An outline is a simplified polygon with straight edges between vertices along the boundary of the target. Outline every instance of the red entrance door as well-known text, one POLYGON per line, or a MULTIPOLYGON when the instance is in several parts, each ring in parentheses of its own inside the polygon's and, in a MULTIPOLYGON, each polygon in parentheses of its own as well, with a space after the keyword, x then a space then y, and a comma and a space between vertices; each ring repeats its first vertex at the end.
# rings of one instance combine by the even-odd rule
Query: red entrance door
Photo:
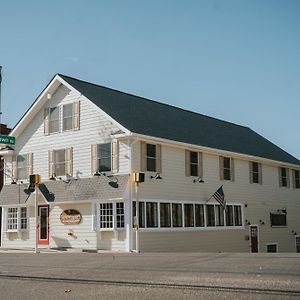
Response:
POLYGON ((256 226, 250 226, 251 245, 251 252, 253 253, 257 253, 258 251, 258 227, 256 226))
POLYGON ((44 205, 42 206, 38 206, 38 220, 39 224, 38 229, 38 244, 41 245, 48 245, 49 243, 49 207, 48 205, 44 205))

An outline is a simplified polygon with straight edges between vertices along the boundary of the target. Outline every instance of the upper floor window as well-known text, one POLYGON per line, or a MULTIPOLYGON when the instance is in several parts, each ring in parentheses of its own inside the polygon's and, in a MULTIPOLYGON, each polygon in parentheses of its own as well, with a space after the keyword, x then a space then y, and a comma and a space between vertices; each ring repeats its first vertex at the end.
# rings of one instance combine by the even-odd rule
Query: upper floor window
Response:
POLYGON ((193 151, 186 150, 186 162, 185 160, 186 168, 186 176, 190 176, 203 177, 202 164, 202 153, 193 151))
POLYGON ((29 176, 29 175, 33 173, 33 156, 32 152, 27 154, 18 155, 15 157, 13 157, 12 162, 12 176, 14 180, 28 180, 29 176))
POLYGON ((79 130, 80 120, 80 102, 76 100, 76 102, 58 106, 45 108, 44 117, 44 131, 45 135, 50 135, 48 134, 55 133, 70 130, 79 130))
POLYGON ((141 167, 142 171, 147 171, 161 173, 161 146, 157 144, 153 144, 142 142, 141 145, 141 154, 142 152, 141 159, 141 167))
POLYGON ((262 167, 260 163, 256 162, 251 162, 249 163, 250 173, 250 183, 255 183, 262 184, 262 167))
POLYGON ((220 179, 223 180, 229 180, 234 181, 234 162, 233 158, 220 156, 220 179))
POLYGON ((93 175, 97 172, 118 172, 119 160, 119 145, 118 141, 113 141, 112 143, 108 143, 98 144, 91 145, 92 173, 93 175))
POLYGON ((288 168, 280 167, 279 170, 279 186, 282 187, 289 187, 289 170, 288 168))
POLYGON ((299 189, 300 187, 300 171, 298 170, 293 170, 293 187, 297 189, 299 189))
POLYGON ((52 150, 49 151, 49 177, 56 176, 63 176, 67 175, 72 176, 73 171, 72 164, 72 155, 73 157, 72 151, 73 153, 72 146, 71 148, 52 150))

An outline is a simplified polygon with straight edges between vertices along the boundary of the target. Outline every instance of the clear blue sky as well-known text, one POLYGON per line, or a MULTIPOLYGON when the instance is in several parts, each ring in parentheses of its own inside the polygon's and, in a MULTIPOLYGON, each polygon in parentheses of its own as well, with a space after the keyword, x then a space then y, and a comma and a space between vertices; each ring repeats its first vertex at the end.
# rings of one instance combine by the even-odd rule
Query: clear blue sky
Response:
POLYGON ((60 73, 201 113, 249 127, 300 159, 300 1, 296 0, 237 0, 180 0, 138 0, 134 1, 94 0, 56 0, 46 1, 0 0, 0 63, 3 67, 2 94, 2 121, 13 127, 54 75, 60 73))

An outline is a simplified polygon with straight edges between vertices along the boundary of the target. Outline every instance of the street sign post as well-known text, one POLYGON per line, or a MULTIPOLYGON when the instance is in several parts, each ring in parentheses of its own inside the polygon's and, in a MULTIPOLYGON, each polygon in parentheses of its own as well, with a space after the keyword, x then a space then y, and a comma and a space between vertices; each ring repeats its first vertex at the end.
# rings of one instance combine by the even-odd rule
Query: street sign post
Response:
POLYGON ((13 145, 15 145, 15 137, 11 136, 0 135, 0 144, 13 145))

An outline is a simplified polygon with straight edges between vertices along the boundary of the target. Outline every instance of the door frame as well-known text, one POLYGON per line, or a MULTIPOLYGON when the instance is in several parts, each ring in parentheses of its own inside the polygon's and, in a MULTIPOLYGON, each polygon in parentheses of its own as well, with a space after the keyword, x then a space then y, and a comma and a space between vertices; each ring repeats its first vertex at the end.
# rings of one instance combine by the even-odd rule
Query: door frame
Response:
POLYGON ((50 206, 48 205, 38 205, 38 245, 49 245, 49 241, 50 225, 49 218, 50 206), (40 239, 41 232, 40 231, 40 225, 41 221, 40 219, 41 213, 41 208, 47 208, 47 239, 40 239))
POLYGON ((249 237, 250 237, 249 239, 250 243, 249 248, 250 246, 250 253, 259 253, 260 251, 259 233, 259 226, 256 224, 253 224, 249 225, 249 237), (251 227, 256 227, 257 229, 257 252, 253 252, 252 250, 252 246, 251 231, 251 227))

